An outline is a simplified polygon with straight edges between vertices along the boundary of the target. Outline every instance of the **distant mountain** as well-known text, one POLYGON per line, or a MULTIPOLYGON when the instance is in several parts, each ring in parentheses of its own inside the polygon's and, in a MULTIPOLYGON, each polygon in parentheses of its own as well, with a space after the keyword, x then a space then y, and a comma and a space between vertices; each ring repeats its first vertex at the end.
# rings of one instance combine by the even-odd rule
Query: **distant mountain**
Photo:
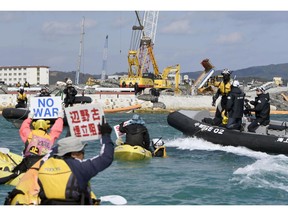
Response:
MULTIPOLYGON (((286 84, 288 79, 288 63, 283 63, 285 64, 274 64, 263 66, 256 66, 238 70, 234 70, 232 74, 233 78, 236 74, 237 79, 242 80, 246 82, 253 80, 251 79, 256 79, 260 81, 270 81, 275 77, 282 77, 284 84, 286 84)), ((68 72, 54 71, 50 71, 50 75, 49 77, 50 81, 49 84, 54 85, 52 84, 56 84, 57 81, 64 81, 66 78, 70 78, 74 83, 75 79, 76 71, 68 72)), ((96 75, 86 74, 80 73, 79 78, 79 83, 82 84, 86 83, 89 77, 92 77, 96 79, 100 79, 102 75, 96 75)), ((199 71, 195 72, 181 72, 182 77, 183 76, 187 74, 190 79, 197 79, 202 72, 203 71, 199 71)), ((222 72, 219 70, 215 72, 215 75, 218 75, 222 72)), ((128 74, 122 72, 120 73, 115 73, 115 74, 119 75, 128 74)))
MULTIPOLYGON (((76 72, 76 71, 69 72, 55 71, 50 71, 49 80, 49 84, 51 85, 55 85, 57 81, 63 81, 63 82, 68 78, 70 78, 73 82, 73 83, 75 82, 76 72)), ((81 84, 85 84, 89 77, 92 77, 96 79, 100 79, 101 77, 101 75, 95 75, 80 73, 79 78, 79 83, 81 84)))
MULTIPOLYGON (((238 70, 234 70, 232 73, 232 77, 236 76, 239 80, 251 81, 252 79, 256 79, 260 81, 269 81, 273 80, 273 77, 282 77, 284 83, 287 83, 288 77, 288 63, 283 63, 285 64, 273 64, 265 66, 256 66, 238 70)), ((181 73, 182 77, 183 75, 187 75, 192 79, 197 79, 197 78, 202 72, 203 71, 199 71, 197 72, 189 72, 181 73)), ((221 70, 217 70, 214 75, 218 75, 221 74, 221 70)))

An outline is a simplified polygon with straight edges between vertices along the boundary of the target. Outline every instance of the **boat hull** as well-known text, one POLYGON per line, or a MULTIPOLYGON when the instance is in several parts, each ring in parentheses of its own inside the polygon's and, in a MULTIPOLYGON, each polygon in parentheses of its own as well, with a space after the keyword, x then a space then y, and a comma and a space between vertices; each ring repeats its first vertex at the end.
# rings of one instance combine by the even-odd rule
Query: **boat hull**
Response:
POLYGON ((287 128, 282 134, 276 135, 268 135, 263 129, 263 133, 252 133, 243 131, 235 130, 229 130, 225 128, 211 125, 201 121, 205 118, 209 118, 209 111, 186 111, 176 111, 168 115, 167 120, 168 124, 176 129, 180 131, 185 135, 190 137, 194 137, 201 138, 207 141, 225 146, 244 147, 256 151, 264 152, 272 154, 288 154, 288 137, 286 134, 287 128))
POLYGON ((132 161, 147 160, 152 158, 152 156, 151 152, 139 146, 133 146, 125 144, 123 145, 119 145, 115 147, 114 154, 114 158, 115 160, 126 161, 132 161))

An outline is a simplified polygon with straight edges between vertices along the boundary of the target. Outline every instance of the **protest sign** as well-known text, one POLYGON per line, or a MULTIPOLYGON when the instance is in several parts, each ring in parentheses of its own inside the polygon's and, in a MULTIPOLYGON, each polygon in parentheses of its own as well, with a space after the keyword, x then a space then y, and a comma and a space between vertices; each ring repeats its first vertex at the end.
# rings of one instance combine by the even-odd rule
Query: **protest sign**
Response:
POLYGON ((85 104, 77 106, 69 107, 65 108, 65 110, 67 121, 69 125, 71 136, 74 136, 81 139, 82 141, 95 140, 100 139, 101 135, 98 129, 98 124, 102 124, 102 119, 104 116, 104 112, 102 107, 101 104, 95 103, 91 104, 85 104))
POLYGON ((30 100, 30 105, 29 110, 34 112, 33 120, 34 119, 49 119, 56 118, 58 117, 58 113, 61 109, 62 111, 62 102, 61 97, 31 97, 30 100))

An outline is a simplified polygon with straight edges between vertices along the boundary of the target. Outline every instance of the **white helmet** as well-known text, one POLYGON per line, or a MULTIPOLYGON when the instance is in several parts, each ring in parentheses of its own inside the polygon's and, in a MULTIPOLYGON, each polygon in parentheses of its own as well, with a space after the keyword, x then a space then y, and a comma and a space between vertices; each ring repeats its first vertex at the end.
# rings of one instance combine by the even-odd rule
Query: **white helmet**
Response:
POLYGON ((239 81, 238 80, 234 80, 232 84, 234 87, 239 87, 240 85, 239 81))
POLYGON ((66 82, 67 85, 72 85, 72 80, 70 79, 69 78, 66 82))
POLYGON ((223 75, 230 75, 231 73, 232 72, 228 69, 224 69, 221 73, 223 75))

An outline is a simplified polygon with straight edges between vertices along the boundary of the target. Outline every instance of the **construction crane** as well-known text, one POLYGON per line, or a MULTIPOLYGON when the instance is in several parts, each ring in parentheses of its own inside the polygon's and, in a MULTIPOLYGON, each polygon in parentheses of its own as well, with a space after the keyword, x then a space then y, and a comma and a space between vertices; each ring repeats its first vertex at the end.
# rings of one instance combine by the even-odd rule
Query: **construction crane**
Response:
POLYGON ((124 77, 120 79, 120 86, 124 88, 124 84, 129 84, 130 88, 137 83, 140 90, 142 90, 145 88, 156 88, 161 90, 165 89, 172 88, 172 84, 168 77, 169 74, 174 74, 175 80, 174 91, 179 94, 180 72, 180 65, 170 66, 165 68, 160 75, 159 70, 154 54, 153 48, 155 41, 159 11, 145 11, 143 21, 143 26, 138 13, 136 10, 137 21, 138 19, 139 26, 133 26, 132 30, 140 30, 140 34, 136 35, 135 33, 133 38, 139 39, 140 43, 139 49, 137 50, 134 48, 130 49, 128 55, 128 65, 129 63, 128 77, 124 77), (153 73, 149 72, 150 63, 153 67, 153 73))
POLYGON ((101 81, 104 81, 106 77, 107 64, 108 50, 108 36, 107 34, 105 41, 103 52, 103 59, 102 70, 101 77, 101 81))
POLYGON ((84 29, 85 17, 83 17, 82 21, 82 25, 80 37, 80 45, 78 59, 78 65, 75 77, 75 84, 78 85, 79 83, 79 78, 81 66, 82 55, 84 47, 83 45, 84 41, 84 29))
MULTIPOLYGON (((129 66, 128 71, 128 77, 122 77, 120 80, 120 86, 123 87, 130 86, 134 86, 137 82, 139 89, 149 88, 153 88, 154 84, 153 82, 154 74, 149 72, 149 68, 151 55, 152 50, 155 39, 159 12, 157 11, 145 11, 143 19, 143 25, 137 11, 135 11, 137 19, 139 26, 132 26, 132 35, 129 52, 128 53, 128 62, 129 66)), ((155 62, 155 60, 151 62, 155 62)), ((154 57, 154 55, 151 56, 154 57)))

